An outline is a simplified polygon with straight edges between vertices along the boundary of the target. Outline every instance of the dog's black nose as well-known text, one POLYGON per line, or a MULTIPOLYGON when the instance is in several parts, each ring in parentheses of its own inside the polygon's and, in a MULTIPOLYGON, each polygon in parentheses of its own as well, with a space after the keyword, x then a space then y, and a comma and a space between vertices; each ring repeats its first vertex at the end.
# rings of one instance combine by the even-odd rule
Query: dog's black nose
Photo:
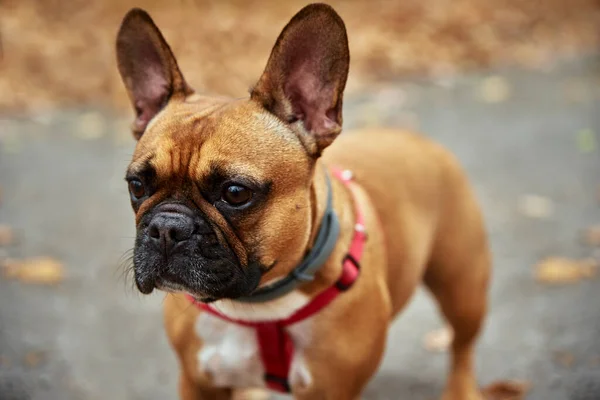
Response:
POLYGON ((161 250, 167 254, 179 243, 190 239, 194 231, 194 220, 189 216, 184 214, 168 212, 162 212, 153 217, 149 225, 148 230, 150 238, 161 250))

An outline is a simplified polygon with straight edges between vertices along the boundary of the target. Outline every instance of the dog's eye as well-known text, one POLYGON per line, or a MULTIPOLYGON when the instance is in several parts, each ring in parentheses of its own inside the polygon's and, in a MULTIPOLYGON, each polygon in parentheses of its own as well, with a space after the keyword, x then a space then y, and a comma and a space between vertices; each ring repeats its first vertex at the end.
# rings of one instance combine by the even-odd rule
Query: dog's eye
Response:
POLYGON ((131 181, 130 179, 128 186, 129 186, 129 190, 131 194, 135 199, 139 199, 145 196, 146 193, 145 188, 142 182, 136 179, 132 179, 131 181))
POLYGON ((235 184, 233 184, 226 187, 225 188, 222 194, 222 200, 230 205, 235 206, 240 206, 249 202, 252 198, 253 194, 251 190, 243 186, 235 184))

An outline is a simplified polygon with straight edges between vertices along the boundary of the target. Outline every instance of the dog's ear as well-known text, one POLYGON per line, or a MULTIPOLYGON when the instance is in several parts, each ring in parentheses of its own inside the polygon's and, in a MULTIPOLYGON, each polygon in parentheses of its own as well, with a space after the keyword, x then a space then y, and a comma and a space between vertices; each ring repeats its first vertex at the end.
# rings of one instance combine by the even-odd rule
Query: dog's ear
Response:
POLYGON ((167 103, 170 99, 179 96, 183 97, 193 92, 184 80, 171 49, 147 12, 138 8, 134 8, 127 13, 123 20, 117 36, 116 48, 118 68, 137 116, 131 129, 136 139, 141 137, 150 121, 167 103))
POLYGON ((285 122, 292 124, 298 121, 302 124, 304 135, 303 141, 311 153, 317 156, 330 144, 341 131, 342 119, 342 99, 349 68, 349 53, 347 36, 344 23, 341 18, 330 6, 323 4, 310 4, 297 13, 285 27, 275 43, 266 67, 261 77, 251 93, 251 98, 259 102, 268 110, 285 122))

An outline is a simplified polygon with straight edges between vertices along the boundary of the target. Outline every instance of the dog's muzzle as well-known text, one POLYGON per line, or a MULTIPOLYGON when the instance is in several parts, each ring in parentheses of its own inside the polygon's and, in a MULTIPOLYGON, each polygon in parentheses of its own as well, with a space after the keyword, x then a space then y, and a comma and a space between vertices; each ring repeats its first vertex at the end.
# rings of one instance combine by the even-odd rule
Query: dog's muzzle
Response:
POLYGON ((261 276, 261 269, 259 265, 250 264, 246 266, 242 266, 226 240, 219 240, 216 230, 199 210, 194 210, 182 203, 162 203, 146 214, 138 225, 138 229, 134 251, 134 268, 136 285, 143 294, 150 294, 155 288, 172 292, 187 292, 199 298, 234 298, 247 295, 257 287, 261 276))

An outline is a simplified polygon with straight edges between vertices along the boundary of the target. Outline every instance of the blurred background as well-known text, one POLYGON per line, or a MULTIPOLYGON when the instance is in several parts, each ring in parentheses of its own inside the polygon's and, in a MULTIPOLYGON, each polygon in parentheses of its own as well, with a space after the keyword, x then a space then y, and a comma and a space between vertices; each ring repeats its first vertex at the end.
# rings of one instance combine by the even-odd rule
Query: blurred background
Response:
MULTIPOLYGON (((201 93, 243 96, 260 75, 276 37, 287 22, 306 2, 297 1, 109 0, 0 0, 0 400, 176 399, 177 364, 162 329, 162 295, 140 296, 124 271, 123 255, 133 246, 134 225, 123 175, 134 146, 128 127, 133 117, 117 71, 114 50, 115 35, 122 17, 134 5, 148 10, 169 42, 189 83, 201 93)), ((596 277, 600 252, 600 163, 598 145, 600 126, 600 2, 596 0, 369 0, 330 1, 348 25, 351 52, 351 70, 344 105, 345 129, 367 126, 395 126, 420 130, 454 151, 469 174, 486 215, 495 262, 489 319, 478 349, 477 365, 482 386, 507 378, 528 389, 528 400, 600 399, 600 286, 596 277)), ((443 390, 449 336, 427 293, 420 292, 391 329, 384 364, 364 394, 364 399, 434 399, 443 390)))

